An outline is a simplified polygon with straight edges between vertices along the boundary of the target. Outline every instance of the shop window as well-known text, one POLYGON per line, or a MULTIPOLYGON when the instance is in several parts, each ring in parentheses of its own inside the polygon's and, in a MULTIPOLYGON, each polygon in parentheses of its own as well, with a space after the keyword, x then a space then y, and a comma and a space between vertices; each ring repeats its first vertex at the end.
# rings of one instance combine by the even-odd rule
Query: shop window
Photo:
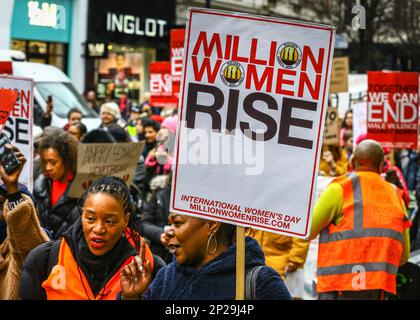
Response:
POLYGON ((21 52, 26 52, 26 41, 22 40, 12 40, 12 49, 14 50, 23 51, 21 52))
POLYGON ((47 43, 45 42, 39 42, 29 41, 28 48, 28 52, 29 54, 42 55, 46 55, 47 53, 47 43))
POLYGON ((31 62, 41 63, 54 65, 60 69, 65 73, 67 69, 67 44, 61 43, 54 43, 39 41, 29 41, 25 40, 13 39, 12 42, 12 49, 21 51, 25 53, 28 61, 31 62))

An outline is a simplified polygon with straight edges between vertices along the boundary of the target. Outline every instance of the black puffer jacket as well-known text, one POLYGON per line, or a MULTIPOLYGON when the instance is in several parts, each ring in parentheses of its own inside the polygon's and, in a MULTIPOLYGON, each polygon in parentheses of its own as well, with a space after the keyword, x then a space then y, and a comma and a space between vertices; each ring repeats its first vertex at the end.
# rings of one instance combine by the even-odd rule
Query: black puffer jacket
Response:
POLYGON ((153 253, 159 256, 167 263, 172 262, 172 256, 160 242, 160 236, 164 231, 164 226, 168 224, 170 197, 170 187, 156 190, 150 202, 144 205, 143 210, 144 210, 140 221, 140 233, 150 241, 149 247, 153 253))
POLYGON ((70 190, 71 182, 64 193, 53 207, 51 207, 51 189, 52 183, 51 179, 47 179, 42 173, 34 182, 34 190, 33 194, 35 199, 36 208, 40 219, 41 225, 49 231, 50 231, 51 235, 54 240, 60 238, 63 234, 80 216, 77 206, 77 199, 68 197, 67 195, 70 190))

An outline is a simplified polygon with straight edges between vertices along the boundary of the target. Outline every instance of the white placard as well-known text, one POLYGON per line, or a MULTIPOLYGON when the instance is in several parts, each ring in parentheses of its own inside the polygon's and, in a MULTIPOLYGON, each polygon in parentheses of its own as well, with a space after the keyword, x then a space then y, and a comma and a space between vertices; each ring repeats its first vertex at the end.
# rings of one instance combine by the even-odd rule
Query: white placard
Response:
POLYGON ((352 105, 353 117, 353 149, 354 151, 356 147, 356 143, 357 139, 360 135, 367 134, 367 102, 357 102, 359 103, 355 103, 352 105))
POLYGON ((308 236, 323 132, 334 44, 335 30, 331 27, 297 21, 283 20, 267 17, 193 8, 189 9, 185 45, 185 54, 181 92, 180 124, 178 128, 171 203, 171 211, 302 238, 308 236))
POLYGON ((14 145, 19 148, 24 155, 27 161, 19 178, 19 182, 25 184, 32 192, 33 180, 33 139, 32 135, 33 117, 33 103, 34 99, 33 92, 33 80, 29 78, 17 77, 14 76, 0 75, 0 88, 16 90, 18 91, 19 95, 16 103, 10 114, 3 131, 9 138, 14 145))

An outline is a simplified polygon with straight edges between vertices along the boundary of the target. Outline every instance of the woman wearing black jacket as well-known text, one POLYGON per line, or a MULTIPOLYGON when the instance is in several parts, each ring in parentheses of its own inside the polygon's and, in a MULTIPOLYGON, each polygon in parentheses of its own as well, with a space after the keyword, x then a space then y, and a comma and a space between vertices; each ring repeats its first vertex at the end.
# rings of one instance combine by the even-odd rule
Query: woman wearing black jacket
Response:
POLYGON ((170 263, 174 257, 168 250, 165 236, 165 227, 169 227, 168 222, 170 202, 171 185, 172 177, 172 172, 165 177, 161 176, 167 180, 162 185, 162 187, 158 187, 153 193, 151 200, 144 205, 140 221, 140 231, 142 235, 150 241, 150 247, 153 253, 154 253, 161 257, 166 263, 170 263))
POLYGON ((77 207, 77 199, 68 196, 76 170, 78 141, 68 133, 64 132, 45 137, 40 144, 39 151, 41 155, 43 169, 44 173, 35 178, 33 195, 35 199, 36 207, 40 220, 42 226, 49 231, 52 238, 57 240, 79 217, 79 213, 77 207))

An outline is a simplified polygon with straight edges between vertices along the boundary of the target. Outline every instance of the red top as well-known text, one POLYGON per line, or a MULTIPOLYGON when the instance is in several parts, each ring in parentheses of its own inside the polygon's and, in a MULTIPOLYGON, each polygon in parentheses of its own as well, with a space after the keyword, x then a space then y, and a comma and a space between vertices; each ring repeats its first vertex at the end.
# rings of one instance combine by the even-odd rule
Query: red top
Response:
POLYGON ((73 174, 71 173, 70 172, 67 176, 66 181, 62 182, 58 180, 53 180, 52 183, 51 202, 52 207, 56 206, 55 205, 66 190, 69 183, 73 178, 73 174))

